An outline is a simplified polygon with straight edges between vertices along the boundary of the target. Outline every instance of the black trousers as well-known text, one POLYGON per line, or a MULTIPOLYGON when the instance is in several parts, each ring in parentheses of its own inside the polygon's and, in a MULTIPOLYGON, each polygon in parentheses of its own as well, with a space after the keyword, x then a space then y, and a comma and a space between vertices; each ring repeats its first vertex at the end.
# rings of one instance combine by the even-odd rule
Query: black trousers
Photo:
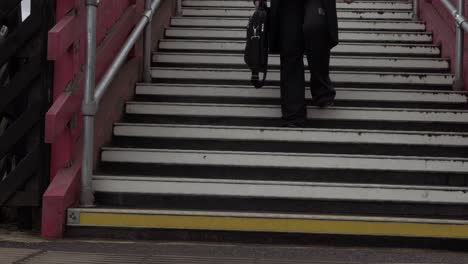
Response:
POLYGON ((306 54, 308 62, 310 74, 310 86, 312 97, 315 98, 322 96, 334 96, 336 93, 332 86, 329 74, 330 53, 329 36, 326 14, 323 8, 321 0, 284 0, 280 2, 280 36, 281 82, 281 100, 283 119, 288 122, 296 122, 303 123, 306 119, 305 82, 304 69, 304 54, 306 54))

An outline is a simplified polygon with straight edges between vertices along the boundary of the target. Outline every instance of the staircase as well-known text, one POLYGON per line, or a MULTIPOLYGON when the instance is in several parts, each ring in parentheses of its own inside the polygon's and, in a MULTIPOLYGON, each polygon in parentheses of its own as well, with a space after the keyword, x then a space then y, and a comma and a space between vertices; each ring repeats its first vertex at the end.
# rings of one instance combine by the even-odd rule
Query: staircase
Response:
POLYGON ((449 61, 440 55, 440 48, 433 44, 432 34, 426 31, 424 22, 412 20, 412 0, 365 0, 347 4, 337 0, 341 43, 332 52, 331 77, 337 88, 336 106, 326 109, 308 108, 307 128, 280 128, 279 83, 279 58, 275 54, 270 58, 271 69, 266 87, 256 90, 249 83, 250 74, 243 63, 244 28, 253 9, 250 0, 184 0, 182 15, 173 18, 157 51, 153 56, 152 83, 137 83, 135 99, 126 104, 124 120, 114 125, 114 138, 112 144, 102 148, 101 161, 94 177, 97 208, 72 208, 68 210, 68 226, 70 231, 105 230, 111 233, 117 230, 201 230, 420 237, 468 238, 468 123, 467 98, 463 93, 452 91, 449 61))

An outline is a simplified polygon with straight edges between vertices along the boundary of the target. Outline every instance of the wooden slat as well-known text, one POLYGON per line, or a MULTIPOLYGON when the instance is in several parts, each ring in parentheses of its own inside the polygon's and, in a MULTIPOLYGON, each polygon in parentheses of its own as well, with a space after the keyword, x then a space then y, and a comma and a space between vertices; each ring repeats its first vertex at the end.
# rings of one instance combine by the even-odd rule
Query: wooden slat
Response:
POLYGON ((0 182, 0 206, 7 202, 14 193, 37 171, 37 167, 41 165, 40 163, 41 149, 40 145, 38 144, 17 166, 14 171, 9 174, 4 181, 0 182))
POLYGON ((41 19, 40 14, 31 14, 16 30, 9 35, 3 45, 0 46, 0 65, 2 65, 8 61, 20 48, 22 48, 26 41, 30 39, 39 31, 41 24, 41 19))
POLYGON ((22 0, 1 0, 0 3, 0 19, 2 19, 6 16, 15 8, 20 4, 22 0))
MULTIPOLYGON (((126 39, 136 22, 137 16, 136 5, 131 5, 124 13, 114 26, 114 27, 108 31, 111 32, 103 41, 97 51, 96 75, 98 80, 104 73, 107 68, 114 58, 121 45, 126 39)), ((72 117, 79 111, 81 106, 82 91, 74 93, 64 93, 57 97, 53 104, 48 111, 46 115, 46 128, 45 141, 48 143, 54 143, 57 138, 63 131, 72 117)), ((82 79, 77 82, 80 83, 77 87, 81 87, 82 79)))
POLYGON ((48 36, 48 59, 55 61, 64 54, 77 38, 76 32, 78 31, 80 25, 78 17, 74 15, 66 16, 61 20, 49 31, 48 36))
POLYGON ((8 86, 2 88, 2 94, 0 98, 0 111, 6 107, 18 96, 27 88, 29 87, 30 82, 36 78, 40 74, 41 68, 41 59, 36 58, 24 66, 23 67, 20 72, 15 75, 8 86))
POLYGON ((42 115, 41 107, 41 103, 36 103, 25 110, 21 116, 0 136, 0 158, 7 154, 10 150, 29 130, 31 128, 39 121, 42 115))

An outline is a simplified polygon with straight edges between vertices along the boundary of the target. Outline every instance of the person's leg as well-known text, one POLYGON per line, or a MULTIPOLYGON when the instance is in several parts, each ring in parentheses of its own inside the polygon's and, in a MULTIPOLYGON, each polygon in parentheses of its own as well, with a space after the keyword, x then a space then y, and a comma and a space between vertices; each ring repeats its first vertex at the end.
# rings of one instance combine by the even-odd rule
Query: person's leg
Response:
POLYGON ((325 12, 323 8, 321 0, 305 0, 304 33, 304 39, 305 50, 307 57, 311 76, 310 83, 311 92, 314 104, 321 106, 325 106, 333 102, 336 93, 329 76, 329 67, 330 59, 329 38, 327 20, 325 12))
POLYGON ((304 0, 280 1, 280 49, 281 71, 281 101, 283 120, 288 124, 295 123, 301 125, 305 122, 306 118, 305 87, 304 68, 303 55, 304 57, 303 36, 303 14, 304 0))

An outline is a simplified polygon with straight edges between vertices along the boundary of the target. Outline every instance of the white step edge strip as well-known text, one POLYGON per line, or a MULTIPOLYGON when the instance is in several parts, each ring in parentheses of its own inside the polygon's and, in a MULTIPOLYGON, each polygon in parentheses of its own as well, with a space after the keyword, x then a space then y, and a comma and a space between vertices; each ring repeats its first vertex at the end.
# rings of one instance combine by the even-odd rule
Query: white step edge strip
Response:
MULTIPOLYGON (((413 18, 413 11, 395 11, 357 10, 337 10, 338 19, 394 19, 409 20, 413 18)), ((182 16, 208 16, 231 17, 250 17, 255 9, 251 8, 212 8, 206 7, 202 8, 186 7, 182 9, 182 16)))
MULTIPOLYGON (((409 58, 399 57, 383 58, 375 57, 371 58, 363 57, 337 57, 333 56, 330 60, 330 67, 340 67, 359 68, 363 67, 370 68, 380 68, 400 70, 403 71, 412 69, 425 70, 448 70, 450 65, 447 59, 437 58, 409 58)), ((225 65, 238 65, 245 66, 244 56, 241 54, 228 54, 206 53, 170 53, 160 52, 153 56, 153 62, 158 63, 196 64, 201 65, 208 65, 212 64, 225 65)), ((271 55, 269 58, 269 65, 280 67, 280 59, 279 55, 271 55)), ((304 58, 304 64, 308 65, 307 59, 304 58)))
POLYGON ((439 146, 468 147, 468 133, 437 133, 424 131, 419 132, 357 130, 321 129, 295 128, 297 129, 285 128, 219 126, 183 125, 138 124, 131 123, 116 123, 114 126, 114 136, 158 138, 191 139, 195 139, 251 141, 271 141, 313 143, 342 143, 365 144, 399 144, 415 146, 439 146))
MULTIPOLYGON (((152 210, 132 209, 128 208, 124 209, 106 208, 71 208, 67 210, 68 214, 91 213, 127 214, 150 215, 168 215, 191 216, 207 216, 230 217, 266 218, 285 219, 299 219, 322 220, 352 221, 375 222, 417 223, 440 224, 468 225, 468 221, 459 220, 439 219, 415 218, 378 217, 341 216, 335 215, 321 215, 287 214, 257 213, 228 212, 210 211, 167 210, 152 210)), ((75 225, 69 222, 68 221, 68 226, 75 225)))
POLYGON ((115 148, 102 148, 101 158, 102 162, 131 163, 146 163, 178 165, 219 166, 232 166, 266 168, 324 169, 357 170, 392 171, 411 172, 432 172, 455 173, 465 174, 468 170, 468 159, 454 158, 406 157, 388 156, 340 155, 318 154, 271 153, 263 152, 243 152, 213 151, 177 150, 151 149, 115 148))
MULTIPOLYGON (((178 96, 224 97, 235 98, 244 98, 279 99, 280 95, 280 91, 279 87, 265 86, 260 89, 254 89, 250 86, 239 86, 215 85, 165 84, 161 83, 159 84, 137 84, 135 92, 138 95, 178 96)), ((432 91, 406 90, 376 89, 342 88, 335 88, 337 92, 336 99, 344 101, 350 101, 354 100, 365 101, 407 102, 442 103, 468 103, 467 93, 450 91, 432 91)), ((306 98, 311 99, 310 93, 306 92, 306 98)))
MULTIPOLYGON (((307 107, 307 114, 309 119, 322 120, 348 120, 383 121, 406 122, 422 122, 451 123, 468 124, 468 111, 464 110, 445 110, 423 109, 371 108, 333 107, 323 109, 312 107, 307 107)), ((260 118, 281 118, 281 113, 280 106, 272 105, 210 104, 180 103, 163 103, 141 102, 128 102, 126 105, 126 114, 172 115, 218 117, 260 118)))
MULTIPOLYGON (((365 43, 340 43, 339 45, 332 49, 332 54, 353 53, 357 53, 362 55, 377 54, 401 55, 406 54, 414 56, 419 56, 440 55, 440 48, 434 45, 418 44, 388 44, 380 43, 371 44, 365 43)), ((174 39, 162 39, 159 44, 159 49, 176 50, 189 50, 220 51, 233 51, 242 52, 245 47, 245 41, 223 40, 196 40, 174 39)))
MULTIPOLYGON (((453 83, 453 76, 448 74, 405 73, 359 72, 352 72, 348 71, 344 72, 335 71, 330 73, 331 80, 335 83, 346 83, 384 85, 416 85, 439 86, 451 86, 453 83)), ((248 69, 200 68, 202 69, 192 68, 162 67, 152 68, 152 74, 153 78, 157 78, 179 80, 195 79, 202 80, 243 81, 250 81, 251 73, 248 69)), ((268 81, 280 81, 280 74, 279 70, 269 70, 267 78, 268 81)), ((305 75, 306 80, 310 80, 310 73, 306 70, 305 75)))
MULTIPOLYGON (((388 42, 399 43, 403 42, 410 43, 432 43, 432 34, 425 32, 398 32, 388 31, 386 32, 344 31, 339 32, 340 41, 381 42, 388 42)), ((165 32, 166 37, 175 38, 189 38, 198 39, 202 38, 225 39, 229 39, 244 40, 246 36, 246 30, 226 28, 191 28, 173 27, 171 28, 167 28, 165 32)))
MULTIPOLYGON (((423 31, 426 29, 426 25, 422 22, 416 21, 410 21, 398 20, 394 21, 376 20, 346 20, 344 21, 339 21, 338 26, 340 30, 371 30, 375 31, 390 30, 397 31, 401 30, 404 31, 423 31)), ((175 17, 171 19, 171 26, 200 27, 218 27, 241 28, 245 28, 248 23, 248 19, 243 19, 227 18, 221 19, 214 17, 213 18, 207 17, 175 17)))
MULTIPOLYGON (((365 10, 370 9, 393 10, 412 10, 412 4, 408 2, 395 2, 387 1, 383 2, 365 1, 355 1, 357 2, 349 3, 337 2, 337 9, 361 9, 365 10)), ((242 7, 252 8, 253 4, 249 1, 230 1, 226 0, 220 1, 210 1, 204 0, 200 1, 192 0, 183 0, 183 7, 227 7, 231 8, 242 7)))
POLYGON ((378 202, 398 202, 444 204, 468 204, 468 188, 429 188, 408 186, 360 185, 345 185, 321 183, 301 182, 248 181, 236 180, 202 180, 182 178, 139 177, 129 176, 94 176, 93 181, 94 190, 98 192, 109 192, 143 194, 212 196, 254 198, 273 198, 319 200, 336 200, 378 202))

